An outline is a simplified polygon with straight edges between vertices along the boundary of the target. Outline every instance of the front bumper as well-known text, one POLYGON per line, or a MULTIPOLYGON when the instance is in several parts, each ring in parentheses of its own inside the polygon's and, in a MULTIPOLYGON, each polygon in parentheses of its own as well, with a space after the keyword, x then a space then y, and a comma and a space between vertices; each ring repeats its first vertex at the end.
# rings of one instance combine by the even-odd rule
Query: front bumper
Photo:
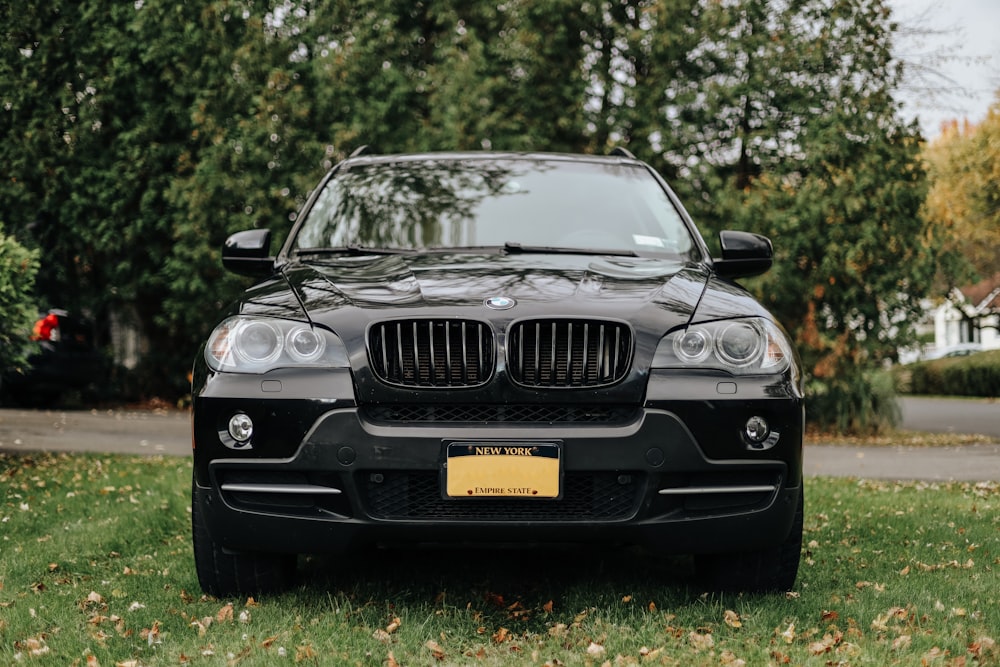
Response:
MULTIPOLYGON (((706 553, 760 549, 781 543, 789 533, 801 488, 801 400, 786 397, 762 402, 774 421, 784 424, 783 442, 772 451, 752 452, 740 443, 728 448, 717 442, 702 447, 671 402, 649 403, 625 423, 610 425, 387 425, 370 421, 358 408, 309 403, 316 418, 290 457, 266 458, 266 451, 234 452, 210 443, 196 416, 195 483, 202 487, 200 513, 204 516, 215 541, 229 550, 298 553, 339 552, 374 543, 425 542, 617 542, 643 544, 666 553, 706 553), (443 496, 447 444, 454 442, 513 443, 558 443, 562 451, 561 497, 557 499, 449 498, 443 496), (710 456, 707 452, 732 451, 728 457, 710 456)), ((717 422, 721 416, 709 401, 683 401, 688 408, 698 403, 717 422)), ((716 436, 709 424, 694 429, 716 436)))

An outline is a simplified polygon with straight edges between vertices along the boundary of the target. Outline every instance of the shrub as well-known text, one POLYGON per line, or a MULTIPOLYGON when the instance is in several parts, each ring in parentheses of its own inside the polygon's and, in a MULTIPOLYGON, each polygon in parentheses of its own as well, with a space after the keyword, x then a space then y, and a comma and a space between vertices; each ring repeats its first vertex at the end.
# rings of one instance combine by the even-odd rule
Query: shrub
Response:
POLYGON ((906 367, 909 377, 906 383, 909 393, 918 394, 971 396, 995 398, 1000 395, 1000 349, 962 357, 956 357, 916 363, 906 367))
POLYGON ((900 419, 900 412, 895 399, 896 395, 892 377, 888 373, 860 371, 822 380, 814 379, 807 384, 806 394, 807 423, 824 431, 833 431, 846 434, 876 434, 896 426, 900 419))
POLYGON ((25 248, 12 237, 4 234, 2 222, 0 225, 0 372, 17 367, 24 362, 25 345, 32 322, 37 313, 31 298, 34 281, 38 268, 37 252, 25 248))

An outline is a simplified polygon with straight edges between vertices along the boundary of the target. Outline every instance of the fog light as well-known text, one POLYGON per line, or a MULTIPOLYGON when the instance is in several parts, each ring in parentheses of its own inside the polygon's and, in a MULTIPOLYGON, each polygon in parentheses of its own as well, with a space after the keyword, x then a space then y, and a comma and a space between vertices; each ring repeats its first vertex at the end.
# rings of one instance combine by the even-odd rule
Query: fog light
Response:
POLYGON ((752 416, 747 421, 744 428, 744 436, 748 443, 753 446, 759 446, 767 439, 770 434, 770 428, 767 422, 763 417, 757 416, 752 416))
POLYGON ((244 413, 237 413, 230 418, 228 426, 228 432, 230 436, 238 445, 242 445, 248 442, 251 438, 253 434, 253 423, 249 416, 244 413))

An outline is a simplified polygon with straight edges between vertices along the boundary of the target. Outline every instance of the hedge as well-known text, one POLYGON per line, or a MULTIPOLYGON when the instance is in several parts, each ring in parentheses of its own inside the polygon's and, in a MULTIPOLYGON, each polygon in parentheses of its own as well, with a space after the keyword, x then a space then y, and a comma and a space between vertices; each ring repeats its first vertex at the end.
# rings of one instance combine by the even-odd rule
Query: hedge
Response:
POLYGON ((903 367, 897 375, 897 387, 901 392, 913 394, 974 396, 994 398, 1000 395, 1000 350, 994 350, 961 357, 947 358, 916 363, 903 367))

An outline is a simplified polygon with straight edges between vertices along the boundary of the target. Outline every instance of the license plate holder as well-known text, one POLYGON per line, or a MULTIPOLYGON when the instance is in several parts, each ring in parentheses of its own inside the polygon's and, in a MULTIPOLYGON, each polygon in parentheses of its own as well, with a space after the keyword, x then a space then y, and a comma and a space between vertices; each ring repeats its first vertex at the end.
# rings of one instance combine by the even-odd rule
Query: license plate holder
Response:
POLYGON ((445 480, 444 494, 446 498, 490 498, 557 499, 561 497, 562 465, 562 448, 558 442, 454 442, 448 444, 444 474, 445 480))

